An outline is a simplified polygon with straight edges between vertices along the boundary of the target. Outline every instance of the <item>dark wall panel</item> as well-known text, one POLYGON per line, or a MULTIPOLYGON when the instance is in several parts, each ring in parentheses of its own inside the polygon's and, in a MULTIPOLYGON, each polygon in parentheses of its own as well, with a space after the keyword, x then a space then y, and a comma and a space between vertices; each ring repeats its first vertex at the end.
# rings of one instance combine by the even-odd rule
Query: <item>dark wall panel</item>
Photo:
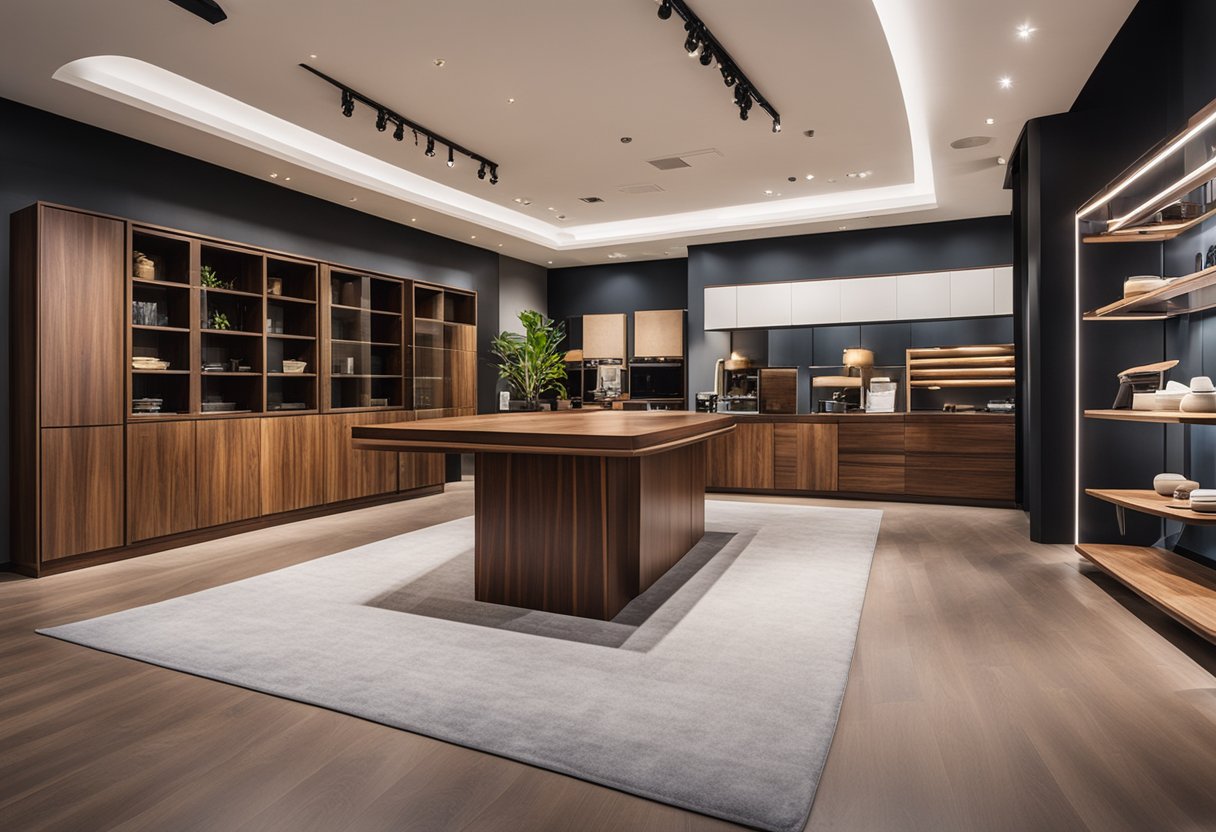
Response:
MULTIPOLYGON (((0 98, 0 218, 0 262, 4 277, 4 291, 0 293, 0 366, 8 367, 8 314, 9 214, 39 200, 54 202, 379 271, 477 290, 480 304, 479 350, 485 351, 498 323, 498 255, 410 228, 159 148, 0 98)), ((0 472, 0 535, 7 539, 8 471, 8 383, 0 391, 0 472)), ((479 408, 492 409, 495 371, 484 361, 479 370, 479 408)))

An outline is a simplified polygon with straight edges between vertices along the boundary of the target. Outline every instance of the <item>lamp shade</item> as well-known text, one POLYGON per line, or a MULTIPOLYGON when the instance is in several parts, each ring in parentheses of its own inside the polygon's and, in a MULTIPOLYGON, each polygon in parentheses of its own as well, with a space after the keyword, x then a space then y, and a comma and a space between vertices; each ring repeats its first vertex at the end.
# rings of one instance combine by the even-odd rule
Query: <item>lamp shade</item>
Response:
POLYGON ((847 367, 854 368, 868 368, 874 366, 874 355, 872 350, 861 348, 846 348, 843 352, 842 364, 847 367))

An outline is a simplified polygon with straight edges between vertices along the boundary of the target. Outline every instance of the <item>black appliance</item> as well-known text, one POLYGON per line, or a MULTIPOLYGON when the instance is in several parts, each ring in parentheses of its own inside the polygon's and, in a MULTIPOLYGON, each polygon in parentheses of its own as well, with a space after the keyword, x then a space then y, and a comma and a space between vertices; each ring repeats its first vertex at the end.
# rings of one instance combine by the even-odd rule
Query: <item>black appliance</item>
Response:
POLYGON ((712 413, 717 412, 718 404, 718 397, 716 393, 710 392, 698 392, 695 398, 695 408, 696 412, 712 413))
POLYGON ((682 399, 684 395, 684 362, 635 362, 629 366, 629 394, 632 399, 682 399))

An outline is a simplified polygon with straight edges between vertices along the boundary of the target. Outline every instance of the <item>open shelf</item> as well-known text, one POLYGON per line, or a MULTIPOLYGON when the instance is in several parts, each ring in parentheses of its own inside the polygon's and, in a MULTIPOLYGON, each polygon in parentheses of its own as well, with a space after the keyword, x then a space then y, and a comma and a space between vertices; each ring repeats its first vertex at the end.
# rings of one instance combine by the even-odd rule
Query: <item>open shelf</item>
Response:
POLYGON ((1154 490, 1130 489, 1086 489, 1085 493, 1090 496, 1138 512, 1195 525, 1216 525, 1216 514, 1195 512, 1171 498, 1158 495, 1154 490))
POLYGON ((1129 421, 1166 424, 1216 424, 1216 413, 1194 413, 1178 411, 1138 411, 1127 409, 1097 409, 1083 411, 1086 418, 1120 421, 1129 421))
POLYGON ((1179 555, 1160 548, 1123 545, 1077 544, 1076 551, 1099 568, 1131 589, 1150 603, 1210 641, 1216 641, 1216 572, 1179 555))
POLYGON ((1216 265, 1179 278, 1156 290, 1114 302, 1084 315, 1084 320, 1158 320, 1202 311, 1216 306, 1216 290, 1209 292, 1203 291, 1216 286, 1216 265))
MULTIPOLYGON (((970 391, 981 391, 987 389, 1007 389, 1016 387, 1016 358, 1014 344, 990 344, 932 348, 915 348, 906 350, 906 375, 909 394, 906 398, 906 411, 925 408, 924 396, 938 390, 948 389, 970 391), (913 402, 912 390, 920 391, 921 401, 913 402)), ((978 392, 963 395, 965 404, 980 404, 969 400, 978 398, 978 392)), ((930 396, 930 402, 942 398, 930 396)))
POLYGON ((221 285, 217 287, 202 286, 206 291, 223 292, 261 299, 263 290, 264 257, 259 254, 219 245, 204 243, 200 245, 200 268, 213 270, 221 285))
POLYGON ((367 309, 335 303, 331 303, 331 309, 341 311, 361 313, 368 313, 375 315, 401 317, 401 313, 399 312, 374 309, 367 309))
POLYGON ((130 270, 133 281, 143 284, 161 285, 167 287, 188 287, 190 283, 191 242, 186 238, 135 228, 131 235, 132 260, 130 270), (139 265, 136 254, 143 254, 152 264, 139 265))
POLYGON ((268 300, 315 304, 317 297, 317 285, 318 269, 316 264, 290 260, 269 256, 266 260, 266 294, 268 300))

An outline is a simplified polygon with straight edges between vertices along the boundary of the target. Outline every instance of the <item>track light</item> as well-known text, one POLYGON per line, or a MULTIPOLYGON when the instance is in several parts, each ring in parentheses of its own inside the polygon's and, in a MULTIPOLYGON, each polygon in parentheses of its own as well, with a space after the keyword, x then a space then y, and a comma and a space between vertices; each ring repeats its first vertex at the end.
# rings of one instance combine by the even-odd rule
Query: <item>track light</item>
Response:
MULTIPOLYGON (((458 152, 478 163, 477 171, 479 180, 484 180, 489 172, 492 185, 498 183, 498 167, 495 162, 414 122, 390 108, 374 100, 355 89, 302 62, 300 67, 337 88, 340 92, 341 111, 344 117, 352 117, 356 104, 361 104, 376 112, 375 125, 378 132, 386 132, 391 124, 393 138, 398 142, 403 142, 407 131, 413 135, 415 147, 419 146, 420 135, 426 139, 425 156, 432 157, 436 156, 436 145, 447 147, 447 164, 451 169, 456 163, 455 156, 458 152)), ((674 0, 662 0, 672 5, 674 11, 674 0)))
POLYGON ((684 49, 689 58, 698 58, 701 65, 719 70, 725 87, 735 89, 734 101, 742 120, 748 120, 751 107, 756 103, 771 117, 774 133, 781 132, 780 115, 755 87, 704 23, 689 7, 687 0, 654 0, 659 4, 658 17, 662 20, 668 20, 674 13, 683 20, 686 34, 684 49))

